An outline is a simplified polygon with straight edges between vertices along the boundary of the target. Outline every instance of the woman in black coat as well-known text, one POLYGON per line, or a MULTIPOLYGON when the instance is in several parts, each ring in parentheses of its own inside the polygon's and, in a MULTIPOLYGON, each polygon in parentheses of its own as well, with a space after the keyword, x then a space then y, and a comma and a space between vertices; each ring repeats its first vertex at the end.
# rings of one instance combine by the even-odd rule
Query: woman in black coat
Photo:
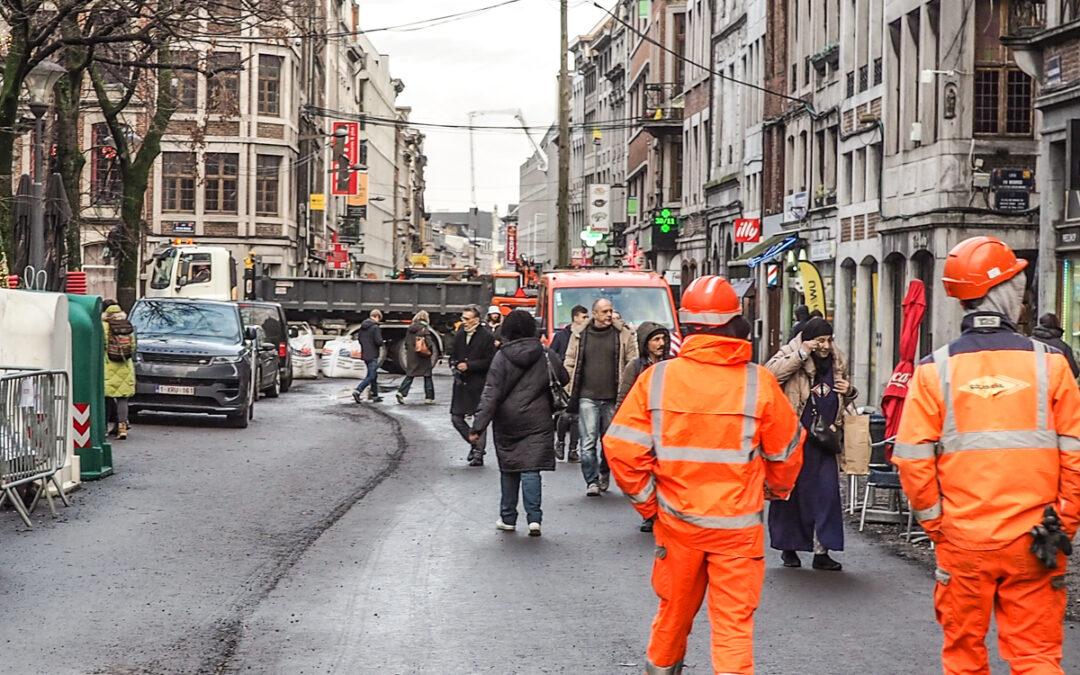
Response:
POLYGON ((432 356, 435 350, 436 342, 429 325, 430 318, 428 312, 421 310, 414 317, 407 331, 405 342, 406 354, 405 375, 396 394, 396 398, 399 404, 404 404, 414 379, 419 377, 424 379, 425 404, 435 404, 435 394, 432 373, 434 366, 432 356), (427 355, 418 353, 416 348, 419 343, 425 344, 427 349, 427 355))
POLYGON ((493 422, 493 435, 501 476, 501 516, 495 526, 501 530, 512 531, 516 528, 518 493, 520 489, 528 520, 530 536, 539 536, 542 518, 540 471, 555 470, 554 433, 552 424, 553 408, 549 371, 553 374, 558 385, 565 386, 569 378, 560 360, 549 353, 536 336, 535 318, 523 310, 513 310, 503 322, 503 345, 493 360, 473 424, 471 437, 477 440, 489 422, 493 422))

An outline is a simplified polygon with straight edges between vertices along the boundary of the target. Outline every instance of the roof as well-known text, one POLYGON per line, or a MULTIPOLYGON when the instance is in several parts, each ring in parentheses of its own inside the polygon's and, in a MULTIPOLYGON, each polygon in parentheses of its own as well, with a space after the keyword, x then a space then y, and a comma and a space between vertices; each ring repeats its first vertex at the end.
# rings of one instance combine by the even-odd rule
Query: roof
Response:
POLYGON ((549 285, 561 287, 595 287, 612 286, 635 287, 667 287, 666 283, 658 273, 652 272, 611 269, 609 270, 568 270, 544 273, 543 277, 549 285))
POLYGON ((470 229, 475 237, 480 238, 491 239, 493 235, 494 219, 492 212, 470 209, 469 211, 463 212, 438 211, 430 213, 430 222, 457 225, 462 225, 470 229))

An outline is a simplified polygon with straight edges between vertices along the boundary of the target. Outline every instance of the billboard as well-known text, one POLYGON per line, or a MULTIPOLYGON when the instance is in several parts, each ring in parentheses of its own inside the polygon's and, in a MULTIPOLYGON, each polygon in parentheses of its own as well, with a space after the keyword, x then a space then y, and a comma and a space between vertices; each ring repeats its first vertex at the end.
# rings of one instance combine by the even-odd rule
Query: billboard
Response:
POLYGON ((331 194, 337 196, 346 196, 359 194, 360 188, 360 173, 349 169, 352 165, 360 163, 360 122, 332 121, 330 131, 332 140, 331 194))

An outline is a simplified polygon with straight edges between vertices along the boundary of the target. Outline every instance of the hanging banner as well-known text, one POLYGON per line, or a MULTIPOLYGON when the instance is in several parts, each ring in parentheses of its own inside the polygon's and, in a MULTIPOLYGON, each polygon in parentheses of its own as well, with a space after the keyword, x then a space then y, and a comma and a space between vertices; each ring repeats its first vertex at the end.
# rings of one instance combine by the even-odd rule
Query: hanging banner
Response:
POLYGON ((508 265, 514 265, 517 263, 518 253, 517 225, 506 225, 505 260, 508 265))
POLYGON ((605 235, 611 231, 611 207, 610 198, 611 186, 606 184, 591 184, 588 188, 588 229, 605 235))
POLYGON ((798 268, 803 288, 804 303, 812 313, 815 309, 823 315, 827 317, 824 286, 819 272, 815 265, 808 261, 799 261, 798 268))
POLYGON ((357 195, 359 191, 359 175, 357 171, 353 171, 351 167, 360 162, 360 126, 359 122, 332 121, 330 133, 332 140, 331 194, 335 196, 357 195))

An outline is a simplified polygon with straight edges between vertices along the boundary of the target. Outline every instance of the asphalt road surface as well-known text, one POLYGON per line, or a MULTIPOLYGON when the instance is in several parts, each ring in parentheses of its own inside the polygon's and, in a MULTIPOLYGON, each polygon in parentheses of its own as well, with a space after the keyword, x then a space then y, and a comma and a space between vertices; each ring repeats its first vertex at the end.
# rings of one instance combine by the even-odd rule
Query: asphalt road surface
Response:
MULTIPOLYGON (((246 433, 207 420, 170 417, 139 422, 130 441, 116 444, 117 476, 86 485, 55 521, 39 510, 36 529, 27 532, 10 510, 0 514, 0 673, 606 673, 632 675, 643 671, 643 653, 656 600, 648 584, 653 544, 621 494, 586 499, 578 465, 560 464, 558 472, 544 474, 544 536, 497 532, 498 475, 493 452, 482 470, 464 466, 465 446, 449 425, 447 408, 450 379, 437 377, 439 405, 421 406, 422 387, 414 386, 412 405, 398 406, 390 395, 373 410, 350 402, 345 381, 304 382, 278 400, 260 402, 255 423, 246 433)), ((757 622, 756 655, 759 673, 936 673, 940 637, 930 603, 930 571, 892 556, 852 532, 841 574, 781 569, 773 553, 757 622)), ((709 673, 708 621, 702 612, 690 642, 688 673, 709 673)), ((1070 624, 1066 671, 1080 669, 1080 638, 1070 624)))

